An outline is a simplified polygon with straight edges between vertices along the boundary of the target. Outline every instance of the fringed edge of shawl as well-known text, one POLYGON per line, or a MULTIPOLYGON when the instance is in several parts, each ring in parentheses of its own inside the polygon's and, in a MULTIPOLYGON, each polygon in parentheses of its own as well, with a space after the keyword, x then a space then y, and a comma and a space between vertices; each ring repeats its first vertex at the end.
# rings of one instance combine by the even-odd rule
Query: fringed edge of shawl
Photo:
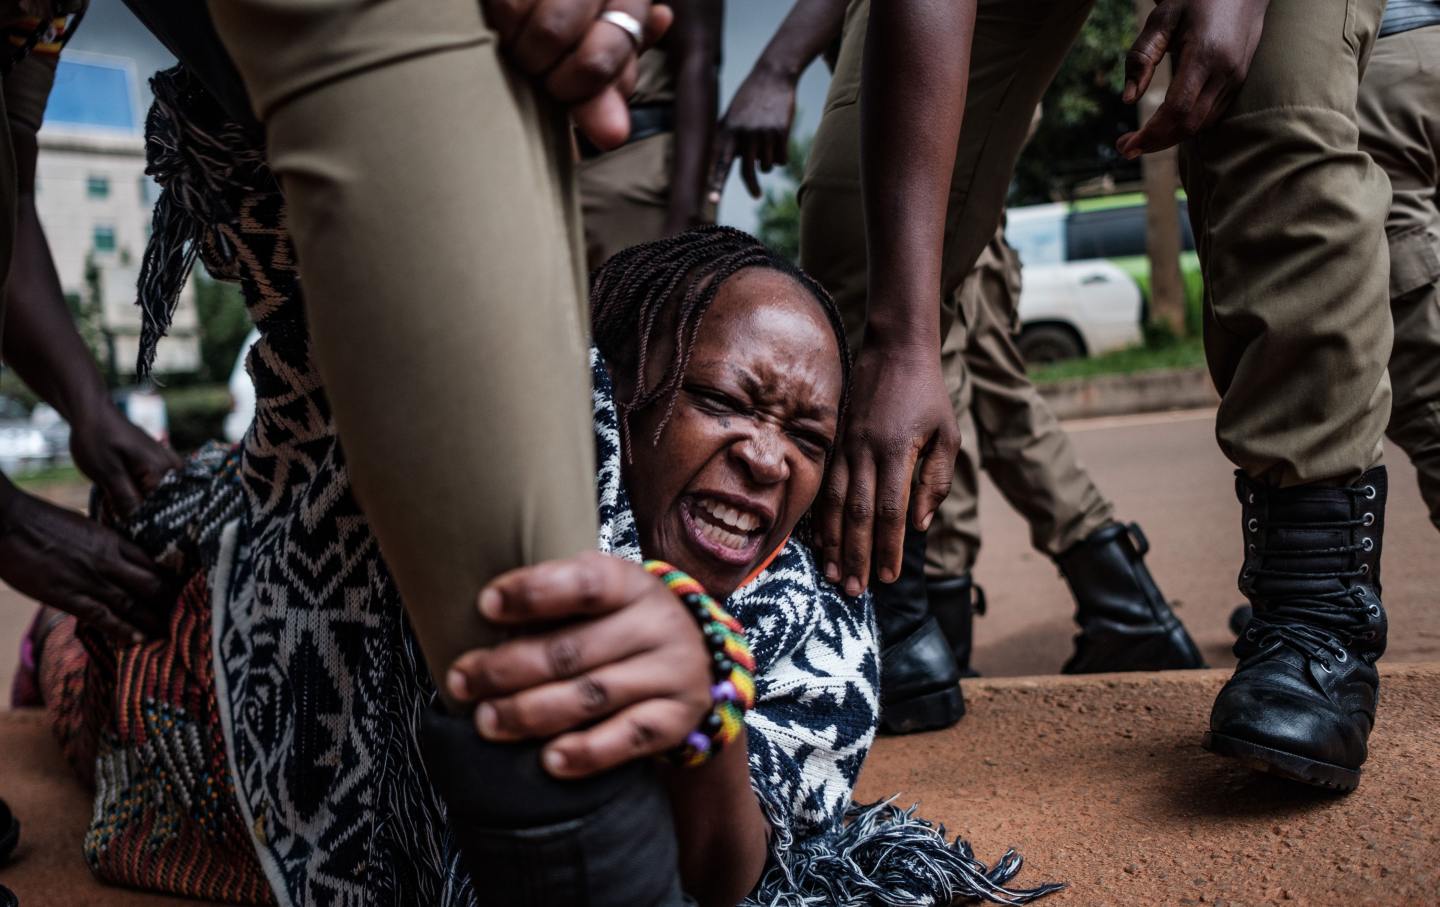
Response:
POLYGON ((142 321, 136 369, 141 378, 151 375, 159 341, 168 333, 183 290, 207 236, 213 240, 218 254, 228 261, 234 254, 219 226, 232 220, 228 194, 249 189, 274 189, 275 183, 266 163, 262 140, 228 118, 223 108, 182 64, 158 72, 150 81, 154 100, 146 118, 146 174, 156 180, 162 191, 153 209, 151 234, 142 258, 137 295, 142 321))
POLYGON ((901 810, 891 799, 868 804, 851 803, 841 829, 797 844, 786 822, 773 821, 786 813, 757 791, 773 830, 769 864, 753 892, 744 903, 745 907, 910 907, 914 905, 950 905, 958 900, 973 899, 1004 905, 1026 904, 1065 888, 1064 883, 1047 883, 1028 888, 1006 888, 1022 867, 1022 857, 1011 848, 991 867, 976 858, 969 843, 958 837, 947 842, 945 829, 915 815, 916 806, 901 810))

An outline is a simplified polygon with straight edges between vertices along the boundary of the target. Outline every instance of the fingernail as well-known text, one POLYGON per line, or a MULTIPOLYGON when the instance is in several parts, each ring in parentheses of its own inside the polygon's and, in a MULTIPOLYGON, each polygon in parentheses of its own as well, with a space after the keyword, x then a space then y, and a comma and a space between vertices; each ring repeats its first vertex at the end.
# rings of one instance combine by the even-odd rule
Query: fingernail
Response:
POLYGON ((137 631, 133 631, 130 636, 132 644, 139 645, 146 643, 146 637, 141 633, 137 631))
POLYGON ((496 619, 500 616, 501 604, 501 595, 496 589, 487 587, 480 593, 478 605, 481 614, 487 618, 496 619))
POLYGON ((927 531, 930 526, 934 516, 934 511, 933 511, 923 516, 920 522, 920 531, 927 531))
POLYGON ((860 594, 863 588, 858 578, 850 577, 845 582, 845 589, 847 596, 856 597, 860 594))
POLYGON ((721 200, 721 193, 717 191, 711 191, 708 196, 708 201, 712 204, 719 204, 721 200))
POLYGON ((448 672, 446 677, 447 687, 453 697, 457 699, 467 699, 470 694, 466 675, 457 669, 452 668, 448 672))
POLYGON ((497 728, 497 712, 493 706, 487 703, 479 706, 477 710, 477 725, 480 735, 488 739, 496 737, 497 728))
POLYGON ((553 749, 548 749, 542 752, 542 762, 546 770, 553 775, 560 775, 566 770, 568 763, 566 756, 560 751, 553 749))
POLYGON ((824 575, 827 581, 833 583, 837 583, 841 580, 840 572, 837 565, 832 562, 827 562, 824 567, 824 575))

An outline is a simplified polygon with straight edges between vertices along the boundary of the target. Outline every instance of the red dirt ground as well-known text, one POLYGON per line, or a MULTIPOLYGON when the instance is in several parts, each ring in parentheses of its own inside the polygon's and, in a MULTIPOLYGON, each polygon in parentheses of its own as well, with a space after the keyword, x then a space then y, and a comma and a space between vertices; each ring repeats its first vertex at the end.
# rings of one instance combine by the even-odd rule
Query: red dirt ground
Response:
POLYGON ((1109 905, 1435 905, 1440 901, 1440 665, 1397 665, 1383 671, 1381 708, 1362 782, 1355 793, 1343 797, 1251 772, 1199 748, 1211 702, 1227 671, 964 681, 970 713, 952 730, 879 742, 866 765, 856 797, 871 800, 897 794, 901 806, 920 800, 920 814, 969 839, 979 858, 992 863, 1010 846, 1027 860, 1019 882, 1065 881, 1071 888, 1040 904, 1109 905))

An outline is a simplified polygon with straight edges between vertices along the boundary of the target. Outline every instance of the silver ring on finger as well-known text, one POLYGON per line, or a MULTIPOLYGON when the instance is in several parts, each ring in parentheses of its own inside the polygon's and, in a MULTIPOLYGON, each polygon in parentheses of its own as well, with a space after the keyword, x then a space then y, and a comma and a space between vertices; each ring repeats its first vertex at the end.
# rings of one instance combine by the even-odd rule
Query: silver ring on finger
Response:
POLYGON ((619 10, 606 10, 599 15, 599 21, 607 22, 620 28, 628 35, 637 51, 642 46, 644 34, 642 23, 630 14, 619 10))

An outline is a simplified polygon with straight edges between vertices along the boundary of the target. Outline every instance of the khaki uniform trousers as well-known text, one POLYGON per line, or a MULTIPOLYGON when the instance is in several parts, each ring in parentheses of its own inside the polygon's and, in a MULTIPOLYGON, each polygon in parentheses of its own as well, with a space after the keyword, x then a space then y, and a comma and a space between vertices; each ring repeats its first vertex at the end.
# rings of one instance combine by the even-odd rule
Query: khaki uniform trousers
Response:
POLYGON ((1272 0, 1247 80, 1223 116, 1182 148, 1181 170, 1205 282, 1205 346, 1209 369, 1222 398, 1216 434, 1223 452, 1250 476, 1272 484, 1349 483, 1380 461, 1392 395, 1386 372, 1393 340, 1388 300, 1388 255, 1383 228, 1391 192, 1385 174, 1359 147, 1356 108, 1360 82, 1378 26, 1384 0, 1272 0))
POLYGON ((957 313, 941 349, 942 369, 963 437, 951 492, 941 507, 927 537, 927 574, 937 577, 957 577, 973 568, 981 543, 978 516, 978 478, 982 467, 1009 504, 1028 521, 1033 547, 1052 558, 1113 520, 1113 509, 1080 463, 1071 442, 1025 372, 1025 364, 1016 343, 1021 272, 1019 257, 1005 240, 998 230, 958 292, 957 313))
POLYGON ((1389 176, 1393 194, 1385 226, 1390 256, 1389 295, 1396 339, 1388 367, 1395 401, 1386 434, 1408 454, 1417 469, 1420 489, 1434 524, 1440 529, 1440 207, 1436 200, 1440 191, 1440 26, 1430 26, 1378 39, 1359 90, 1360 145, 1389 176))
MULTIPOLYGON (((963 437, 953 487, 927 537, 927 573, 952 577, 970 569, 978 551, 978 469, 982 464, 1010 503, 1030 522, 1034 547, 1055 556, 1110 520, 1111 507, 1078 463, 1072 446, 1027 376, 1012 334, 1018 305, 1018 262, 995 232, 1011 175, 1035 109, 1088 12, 1093 0, 980 0, 964 121, 950 193, 941 296, 944 373, 963 437)), ((821 122, 814 140, 799 195, 801 265, 834 295, 852 345, 861 343, 865 317, 867 264, 860 186, 858 93, 869 0, 855 0, 847 10, 840 50, 821 122)))
POLYGON ((442 691, 444 671, 458 653, 494 638, 474 607, 480 586, 506 569, 595 547, 596 523, 582 268, 567 121, 505 65, 474 0, 210 0, 213 23, 247 83, 257 113, 266 126, 270 164, 282 183, 304 276, 308 319, 356 492, 397 581, 419 642, 442 691))
POLYGON ((578 166, 578 180, 582 207, 587 265, 592 272, 622 248, 664 238, 670 194, 675 137, 671 131, 648 137, 582 162, 578 166))

